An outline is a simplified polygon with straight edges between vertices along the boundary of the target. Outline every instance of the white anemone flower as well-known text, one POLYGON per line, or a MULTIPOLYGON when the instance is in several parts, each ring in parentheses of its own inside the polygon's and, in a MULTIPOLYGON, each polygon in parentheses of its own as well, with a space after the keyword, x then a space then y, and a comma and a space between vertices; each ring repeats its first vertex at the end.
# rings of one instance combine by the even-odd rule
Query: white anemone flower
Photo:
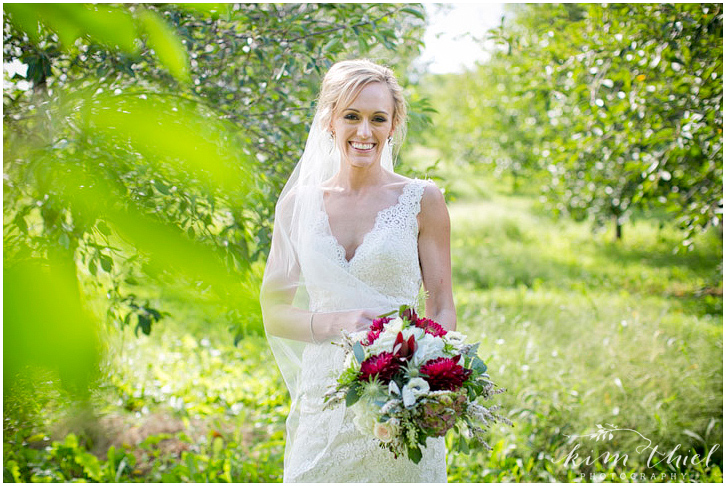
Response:
POLYGON ((413 378, 406 384, 405 384, 402 390, 402 394, 403 402, 405 407, 410 407, 415 404, 417 398, 428 393, 430 390, 429 384, 422 378, 413 378))
POLYGON ((459 332, 455 331, 448 331, 444 338, 446 342, 455 346, 460 345, 464 343, 466 339, 465 335, 459 332))

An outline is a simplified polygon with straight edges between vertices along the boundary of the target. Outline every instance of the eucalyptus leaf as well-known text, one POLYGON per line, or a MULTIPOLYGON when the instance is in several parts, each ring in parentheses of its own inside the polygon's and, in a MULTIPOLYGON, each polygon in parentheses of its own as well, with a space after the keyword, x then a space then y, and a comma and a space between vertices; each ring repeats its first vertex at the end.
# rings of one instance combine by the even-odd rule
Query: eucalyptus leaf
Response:
POLYGON ((356 342, 353 346, 353 349, 354 355, 358 363, 362 363, 364 361, 365 357, 365 353, 362 346, 360 342, 356 342))

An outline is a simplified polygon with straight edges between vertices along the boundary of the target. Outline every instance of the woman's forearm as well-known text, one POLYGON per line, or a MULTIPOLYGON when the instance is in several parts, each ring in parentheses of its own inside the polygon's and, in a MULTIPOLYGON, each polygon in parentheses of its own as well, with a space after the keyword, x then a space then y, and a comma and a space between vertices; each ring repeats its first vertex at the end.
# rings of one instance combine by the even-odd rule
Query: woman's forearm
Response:
POLYGON ((313 336, 310 323, 312 317, 314 326, 314 313, 285 304, 269 304, 263 307, 263 313, 266 324, 266 330, 268 334, 279 337, 300 341, 309 342, 313 342, 313 336))

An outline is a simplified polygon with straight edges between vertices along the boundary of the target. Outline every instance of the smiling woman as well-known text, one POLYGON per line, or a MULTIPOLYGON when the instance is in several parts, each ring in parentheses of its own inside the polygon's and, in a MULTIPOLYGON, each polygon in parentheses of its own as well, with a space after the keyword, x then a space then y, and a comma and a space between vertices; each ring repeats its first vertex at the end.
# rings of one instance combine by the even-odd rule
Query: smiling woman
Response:
POLYGON ((354 332, 368 327, 376 317, 405 305, 417 306, 422 283, 426 291, 426 315, 452 330, 457 322, 452 295, 448 213, 441 192, 430 182, 406 178, 393 172, 392 140, 402 141, 405 130, 406 107, 401 88, 390 70, 366 60, 337 62, 328 72, 323 82, 317 112, 301 159, 277 202, 272 244, 261 293, 265 329, 293 401, 288 419, 284 481, 317 482, 446 482, 445 446, 442 438, 430 439, 419 464, 381 449, 373 436, 365 436, 354 426, 352 414, 344 405, 324 408, 324 395, 344 367, 344 350, 335 344, 343 331, 354 332))

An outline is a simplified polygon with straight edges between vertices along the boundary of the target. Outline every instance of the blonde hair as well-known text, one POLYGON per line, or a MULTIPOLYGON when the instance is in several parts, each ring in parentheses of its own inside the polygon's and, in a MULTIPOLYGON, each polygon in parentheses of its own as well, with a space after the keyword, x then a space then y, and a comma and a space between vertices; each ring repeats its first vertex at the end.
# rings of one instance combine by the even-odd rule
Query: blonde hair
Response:
POLYGON ((385 84, 391 93, 394 103, 394 112, 392 118, 394 130, 393 137, 398 147, 405 137, 407 108, 402 88, 398 83, 392 70, 366 59, 342 61, 334 64, 324 76, 318 101, 318 112, 321 117, 321 124, 326 130, 332 121, 332 117, 338 108, 348 106, 366 85, 377 82, 385 84))

